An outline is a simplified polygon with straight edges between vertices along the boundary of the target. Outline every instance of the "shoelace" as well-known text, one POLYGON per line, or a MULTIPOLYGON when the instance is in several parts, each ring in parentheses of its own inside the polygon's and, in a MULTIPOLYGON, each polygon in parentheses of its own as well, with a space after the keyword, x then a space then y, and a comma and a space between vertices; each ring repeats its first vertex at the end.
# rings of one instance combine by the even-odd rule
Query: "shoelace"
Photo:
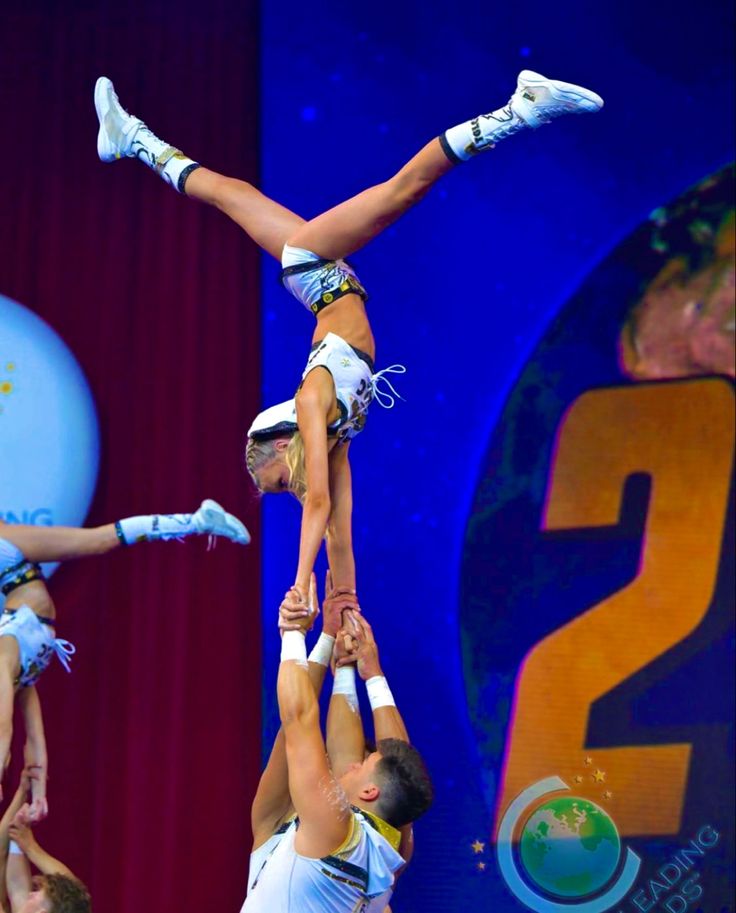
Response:
POLYGON ((494 142, 501 139, 506 138, 527 127, 527 123, 520 118, 494 130, 493 138, 494 142))
POLYGON ((528 126, 523 119, 512 111, 511 104, 512 98, 506 107, 502 109, 503 113, 508 115, 508 119, 503 121, 496 117, 489 115, 484 115, 485 118, 494 123, 491 129, 491 138, 484 139, 483 143, 476 142, 477 148, 493 147, 497 141, 503 139, 516 133, 528 126))
POLYGON ((406 374, 406 367, 400 364, 394 364, 376 373, 371 376, 371 384, 374 397, 382 407, 388 409, 393 408, 397 398, 403 401, 403 397, 399 394, 385 375, 388 374, 406 374), (382 390, 378 385, 382 382, 389 390, 382 390))
POLYGON ((76 647, 67 640, 58 638, 53 641, 52 647, 62 665, 69 674, 71 672, 70 663, 70 657, 76 653, 76 647))

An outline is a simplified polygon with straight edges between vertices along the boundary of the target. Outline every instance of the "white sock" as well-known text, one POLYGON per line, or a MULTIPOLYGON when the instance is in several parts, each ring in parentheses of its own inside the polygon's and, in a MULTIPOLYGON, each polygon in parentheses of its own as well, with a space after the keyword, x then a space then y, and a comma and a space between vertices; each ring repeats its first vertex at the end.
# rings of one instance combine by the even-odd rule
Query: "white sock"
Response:
POLYGON ((193 514, 171 514, 169 515, 149 515, 126 518, 119 521, 115 524, 118 537, 123 544, 130 545, 141 542, 148 541, 179 539, 199 533, 199 531, 193 521, 193 514))
POLYGON ((153 133, 145 124, 141 123, 134 137, 131 148, 130 155, 137 158, 151 168, 180 193, 184 193, 184 186, 186 179, 192 171, 199 167, 199 164, 186 156, 179 150, 167 144, 153 133))
POLYGON ((456 163, 468 160, 477 154, 492 148, 501 140, 528 126, 512 109, 508 103, 506 106, 489 114, 481 115, 469 121, 451 128, 441 135, 440 139, 444 152, 450 160, 456 163))

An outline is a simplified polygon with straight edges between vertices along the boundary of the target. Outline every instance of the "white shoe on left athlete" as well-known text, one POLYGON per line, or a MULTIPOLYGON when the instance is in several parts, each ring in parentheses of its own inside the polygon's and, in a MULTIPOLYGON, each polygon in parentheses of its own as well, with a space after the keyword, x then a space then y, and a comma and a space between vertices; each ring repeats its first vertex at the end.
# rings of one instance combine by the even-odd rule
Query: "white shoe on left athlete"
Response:
POLYGON ((558 117, 570 114, 595 113, 601 109, 604 103, 602 98, 587 88, 556 80, 551 80, 530 70, 524 70, 518 76, 517 87, 509 102, 509 106, 512 112, 529 126, 534 128, 545 124, 558 117))
POLYGON ((140 119, 129 114, 120 104, 112 82, 109 78, 103 76, 97 79, 94 94, 94 102, 100 125, 97 140, 98 157, 104 162, 111 162, 131 155, 133 140, 138 132, 144 125, 140 119))
POLYGON ((249 544, 251 540, 250 534, 242 522, 232 515, 228 513, 216 501, 209 499, 205 499, 197 510, 192 516, 192 520, 199 533, 226 538, 238 544, 245 545, 249 544))

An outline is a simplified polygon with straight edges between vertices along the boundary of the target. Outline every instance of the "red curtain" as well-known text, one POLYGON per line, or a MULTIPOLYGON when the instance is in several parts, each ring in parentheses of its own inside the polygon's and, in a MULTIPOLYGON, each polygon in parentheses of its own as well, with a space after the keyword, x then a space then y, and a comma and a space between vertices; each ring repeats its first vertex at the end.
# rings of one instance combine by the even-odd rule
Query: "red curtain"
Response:
MULTIPOLYGON (((245 431, 259 404, 258 256, 254 247, 223 216, 179 196, 136 161, 104 165, 96 158, 92 88, 98 74, 113 77, 125 106, 142 116, 163 137, 216 169, 255 181, 257 164, 257 24, 254 2, 211 0, 207 3, 22 3, 10 1, 0 13, 0 291, 42 315, 71 347, 89 379, 99 412, 102 438, 101 472, 88 526, 139 513, 191 510, 207 495, 243 517, 258 543, 258 504, 249 492, 241 462, 245 431)), ((245 550, 224 542, 212 553, 198 540, 141 546, 64 567, 50 581, 59 613, 58 634, 77 644, 73 675, 67 677, 57 663, 40 682, 50 753, 50 819, 38 828, 38 839, 90 885, 96 913, 237 911, 244 896, 250 839, 249 806, 260 769, 260 693, 259 558, 257 544, 245 550)), ((6 796, 16 785, 7 777, 6 796)))

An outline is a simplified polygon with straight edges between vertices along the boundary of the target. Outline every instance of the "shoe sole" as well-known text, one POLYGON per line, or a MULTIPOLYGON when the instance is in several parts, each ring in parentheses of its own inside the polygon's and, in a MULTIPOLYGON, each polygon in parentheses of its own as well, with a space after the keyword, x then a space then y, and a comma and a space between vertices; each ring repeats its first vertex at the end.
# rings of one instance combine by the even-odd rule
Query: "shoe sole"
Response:
MULTIPOLYGON (((213 525, 228 528, 227 518, 232 516, 227 513, 218 503, 211 499, 206 499, 200 506, 197 512, 201 514, 206 521, 213 521, 213 525)), ((239 537, 236 541, 239 544, 248 545, 252 539, 246 527, 236 517, 231 518, 237 526, 239 537)))
POLYGON ((552 80, 532 71, 524 70, 518 76, 518 88, 547 88, 554 100, 572 102, 590 112, 600 111, 604 104, 603 99, 594 92, 584 87, 556 80, 552 80))
POLYGON ((98 78, 95 85, 94 96, 95 108, 100 125, 97 140, 97 150, 100 160, 107 163, 118 160, 122 157, 110 139, 105 126, 105 119, 112 106, 110 95, 115 93, 112 81, 108 78, 103 76, 98 78))
POLYGON ((97 140, 97 147, 98 157, 104 162, 110 162, 116 160, 117 156, 110 149, 110 145, 104 125, 104 119, 110 107, 109 100, 109 90, 112 89, 112 82, 106 77, 99 77, 96 82, 94 92, 94 103, 96 112, 100 125, 97 140))

